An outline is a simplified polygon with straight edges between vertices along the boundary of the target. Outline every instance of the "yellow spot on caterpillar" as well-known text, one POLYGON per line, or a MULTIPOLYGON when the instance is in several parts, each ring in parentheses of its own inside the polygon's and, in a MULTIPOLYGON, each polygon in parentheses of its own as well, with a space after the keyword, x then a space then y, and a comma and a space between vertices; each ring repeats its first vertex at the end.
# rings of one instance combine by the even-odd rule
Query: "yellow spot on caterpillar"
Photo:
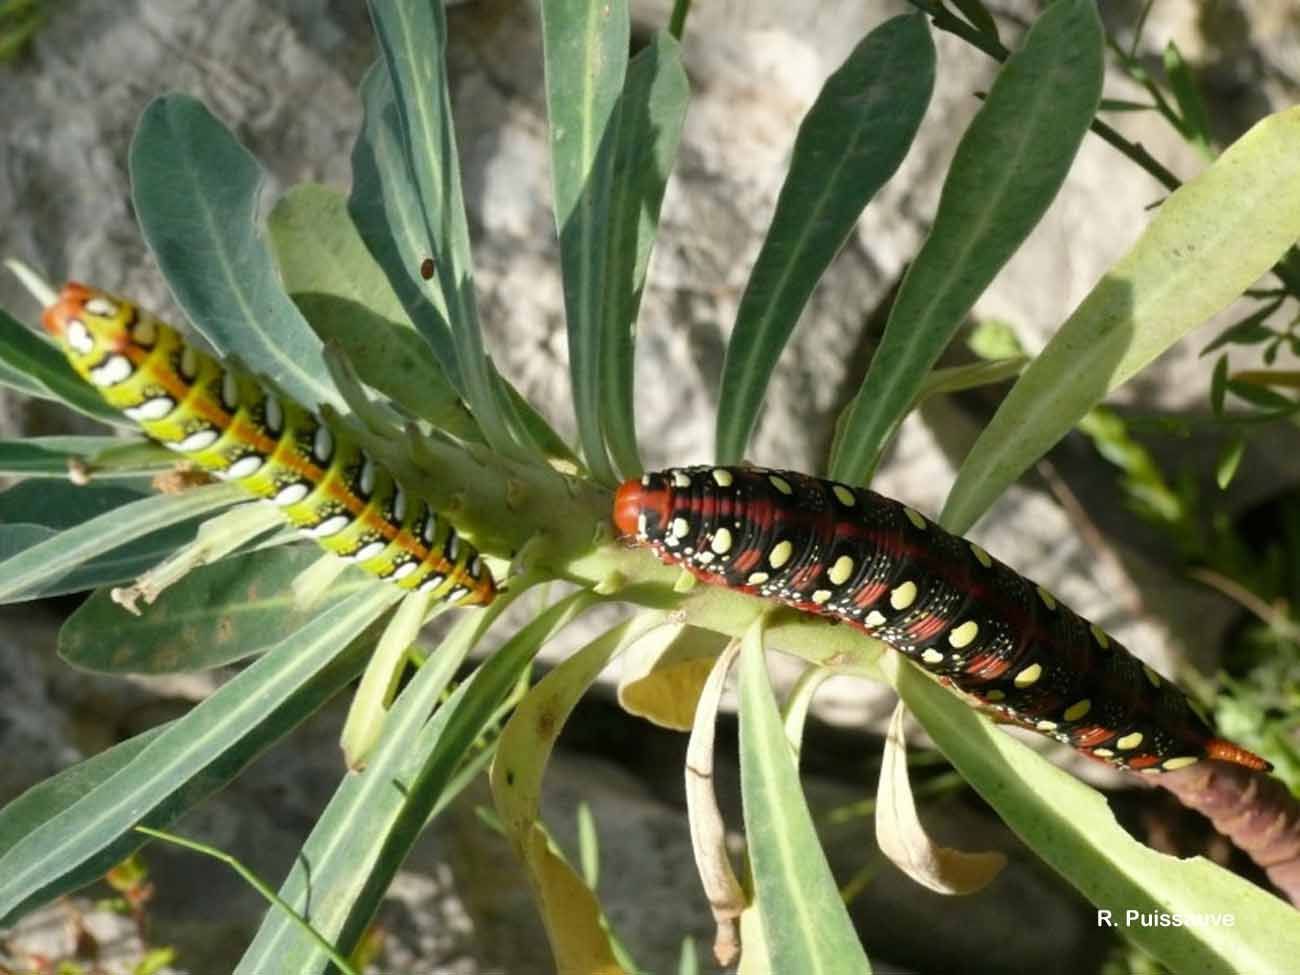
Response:
POLYGON ((1083 699, 1066 709, 1063 715, 1063 719, 1068 722, 1073 722, 1079 720, 1089 713, 1091 707, 1091 703, 1090 699, 1083 699))
POLYGON ((856 502, 856 498, 853 492, 848 488, 839 484, 833 485, 832 492, 838 501, 846 507, 853 507, 856 502))
POLYGON ((1112 750, 1105 748, 1095 748, 1092 753, 1093 755, 1104 758, 1110 758, 1114 756, 1114 752, 1112 750))
POLYGON ((865 617, 863 622, 865 626, 872 628, 880 626, 886 622, 885 617, 879 611, 873 610, 865 617))
POLYGON ((918 530, 926 530, 927 523, 924 517, 913 509, 905 506, 904 511, 906 517, 918 530))
POLYGON ((1057 602, 1054 596, 1040 585, 1036 590, 1039 597, 1045 606, 1050 611, 1054 611, 1057 606, 1057 602))
POLYGON ((813 592, 811 599, 814 604, 823 604, 829 601, 832 595, 830 590, 820 589, 813 592))
POLYGON ((1020 671, 1015 677, 1013 683, 1018 688, 1025 688, 1031 686, 1040 679, 1043 669, 1040 663, 1035 663, 1020 671))
POLYGON ((1149 666, 1144 664, 1143 667, 1144 674, 1153 687, 1158 688, 1161 686, 1161 677, 1149 666))
POLYGON ((986 569, 992 567, 992 560, 988 553, 980 546, 974 543, 970 543, 970 548, 977 561, 986 569))
POLYGON ((985 701, 996 702, 1004 700, 1006 695, 1001 689, 991 689, 984 696, 985 701))
POLYGON ((1139 770, 1142 774, 1149 775, 1159 775, 1164 771, 1158 767, 1150 767, 1139 770))
POLYGON ((751 585, 760 585, 767 582, 770 577, 768 573, 762 572, 755 572, 748 576, 747 583, 751 585))
POLYGON ((897 610, 903 610, 912 605, 916 598, 918 590, 916 584, 910 580, 903 583, 891 591, 890 598, 890 605, 897 610))
POLYGON ((672 526, 672 534, 678 538, 685 538, 690 532, 690 526, 686 519, 680 517, 673 519, 672 526))
POLYGON ((1120 738, 1116 743, 1117 747, 1122 750, 1131 750, 1136 748, 1141 744, 1144 739, 1144 735, 1140 732, 1135 732, 1120 738))
POLYGON ((720 555, 728 553, 732 546, 732 535, 729 529, 724 527, 717 530, 711 542, 711 548, 713 552, 720 555))
POLYGON ((733 483, 733 476, 731 472, 722 468, 717 468, 712 471, 712 478, 719 487, 730 487, 733 483))
POLYGON ((775 545, 772 549, 769 555, 769 563, 773 569, 779 569, 787 563, 793 554, 793 546, 791 542, 787 540, 783 540, 775 545))
POLYGON ((921 658, 923 662, 933 665, 944 661, 944 654, 934 649, 927 649, 922 653, 921 658))
POLYGON ((778 475, 772 474, 768 478, 771 485, 779 492, 787 496, 793 494, 793 489, 787 480, 778 475))
POLYGON ((1108 649, 1110 644, 1110 640, 1107 634, 1095 623, 1090 623, 1090 631, 1097 644, 1103 649, 1108 649))
POLYGON ((948 642, 954 649, 961 649, 969 645, 978 635, 979 627, 975 621, 971 620, 963 623, 952 630, 948 636, 948 642))
POLYGON ((691 478, 685 473, 679 471, 673 473, 673 483, 675 488, 688 488, 691 484, 691 478))
POLYGON ((834 585, 839 586, 844 584, 850 577, 854 568, 854 561, 850 556, 844 555, 837 559, 828 572, 828 578, 834 585))
POLYGON ((1190 766, 1198 762, 1199 758, 1195 756, 1179 756, 1181 757, 1170 758, 1163 762, 1164 769, 1172 771, 1190 766))
POLYGON ((1058 726, 1056 722, 1049 720, 1040 720, 1035 724, 1036 729, 1040 731, 1048 732, 1056 730, 1058 726))

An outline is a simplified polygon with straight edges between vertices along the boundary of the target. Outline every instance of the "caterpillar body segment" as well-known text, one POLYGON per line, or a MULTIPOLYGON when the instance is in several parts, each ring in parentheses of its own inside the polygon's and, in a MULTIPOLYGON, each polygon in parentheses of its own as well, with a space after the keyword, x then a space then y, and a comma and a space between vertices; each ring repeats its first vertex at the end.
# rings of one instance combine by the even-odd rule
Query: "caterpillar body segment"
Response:
POLYGON ((1011 721, 1068 744, 1086 755, 1132 771, 1153 774, 1184 768, 1204 758, 1221 759, 1260 771, 1272 768, 1265 760, 1218 736, 1184 694, 1098 627, 973 543, 945 531, 914 510, 874 492, 789 471, 742 467, 690 467, 666 470, 624 483, 616 493, 613 520, 622 534, 650 547, 664 562, 681 565, 705 581, 783 602, 800 610, 842 620, 879 639, 1011 721))
POLYGON ((326 549, 403 588, 460 605, 488 604, 495 596, 494 581, 478 553, 425 500, 411 494, 354 441, 299 404, 268 389, 251 376, 227 366, 187 342, 180 333, 126 300, 71 282, 43 315, 44 328, 55 337, 77 373, 98 389, 105 400, 137 423, 147 435, 222 479, 233 480, 258 497, 273 501, 287 520, 326 549))

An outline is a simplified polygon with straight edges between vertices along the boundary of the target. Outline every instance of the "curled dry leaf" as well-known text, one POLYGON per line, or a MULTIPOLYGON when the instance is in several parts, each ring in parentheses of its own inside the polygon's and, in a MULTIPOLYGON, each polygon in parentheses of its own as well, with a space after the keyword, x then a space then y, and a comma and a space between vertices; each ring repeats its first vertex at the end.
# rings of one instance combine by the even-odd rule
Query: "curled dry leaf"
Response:
POLYGON ((996 851, 969 853, 940 846, 928 836, 919 821, 907 774, 905 737, 903 727, 905 705, 900 701, 893 714, 886 743, 878 787, 875 819, 877 842, 882 852, 901 870, 918 883, 940 894, 959 895, 976 892, 991 882, 1006 865, 1006 856, 996 851))
POLYGON ((683 624, 673 624, 650 633, 627 651, 618 688, 618 700, 624 710, 665 728, 688 732, 694 723, 701 692, 718 656, 726 646, 727 638, 714 632, 683 624))

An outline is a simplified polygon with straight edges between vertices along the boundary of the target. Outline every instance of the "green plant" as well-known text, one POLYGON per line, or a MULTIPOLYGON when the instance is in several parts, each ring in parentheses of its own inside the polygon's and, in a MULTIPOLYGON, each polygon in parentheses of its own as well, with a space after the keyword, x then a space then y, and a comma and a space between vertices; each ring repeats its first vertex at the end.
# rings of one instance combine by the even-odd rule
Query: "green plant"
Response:
MULTIPOLYGON (((374 0, 371 11, 383 56, 362 85, 367 117, 353 154, 354 186, 347 200, 321 187, 295 187, 276 204, 264 238, 254 220, 261 168, 199 102, 164 95, 143 116, 131 151, 133 200, 145 237, 192 324, 223 355, 246 363, 302 402, 320 406, 455 518, 483 552, 512 563, 509 587, 489 608, 462 616, 396 699, 383 692, 363 704, 365 773, 345 777, 277 895, 296 911, 314 891, 311 927, 346 956, 363 937, 379 899, 415 838, 490 757, 498 818, 529 873, 561 971, 627 970, 589 883, 554 847, 537 810, 548 755, 568 713, 607 661, 641 638, 663 642, 643 686, 688 675, 697 694, 740 656, 742 770, 751 873, 742 886, 730 866, 707 783, 693 799, 699 859, 728 949, 742 948, 747 970, 861 972, 868 966, 822 855, 793 762, 812 679, 779 710, 764 668, 765 647, 797 655, 818 669, 890 681, 958 770, 1033 849, 1095 903, 1112 908, 1237 914, 1237 928, 1139 928, 1128 933, 1154 955, 1181 971, 1283 970, 1300 945, 1294 914, 1284 904, 1204 862, 1171 863, 1120 831, 1099 795, 1042 760, 863 634, 778 612, 743 594, 685 585, 676 572, 617 542, 609 522, 610 488, 640 471, 631 392, 633 325, 688 93, 676 39, 664 31, 630 61, 627 4, 550 0, 542 4, 555 192, 580 455, 576 457, 494 368, 481 339, 442 52, 447 38, 441 3, 374 0), (595 604, 618 601, 640 610, 587 644, 523 696, 499 734, 495 729, 538 648, 595 604), (520 594, 554 579, 579 585, 516 632, 449 695, 455 671, 520 594), (365 385, 401 411, 376 408, 365 385)), ((0 595, 11 601, 128 582, 179 550, 187 570, 138 618, 125 618, 103 590, 68 620, 59 643, 70 662, 102 671, 162 671, 258 658, 190 714, 121 744, 37 786, 0 812, 0 917, 11 918, 91 880, 142 844, 139 827, 164 828, 368 668, 386 690, 405 664, 396 591, 354 571, 292 587, 319 557, 281 535, 216 556, 210 535, 189 546, 198 524, 240 498, 233 484, 149 496, 145 483, 166 459, 149 443, 102 437, 0 443, 0 473, 29 478, 43 494, 39 511, 26 484, 0 496, 0 595), (86 486, 60 484, 72 461, 86 486)), ((960 532, 1103 397, 1276 265, 1300 234, 1300 111, 1266 118, 1158 210, 1142 239, 1099 283, 1011 390, 964 464, 941 520, 960 532)), ((1020 369, 935 377, 930 371, 983 289, 1024 240, 1057 191, 1099 104, 1103 36, 1091 0, 1055 0, 1008 61, 957 149, 932 231, 905 279, 864 389, 840 419, 831 468, 839 479, 864 481, 901 418, 921 396, 1020 369)), ((826 86, 800 132, 787 181, 740 310, 722 384, 717 451, 723 460, 743 454, 774 364, 818 278, 911 142, 928 103, 934 58, 929 24, 920 13, 889 20, 862 41, 826 86)), ((8 317, 0 317, 0 382, 119 424, 51 347, 8 317)), ((325 972, 330 957, 289 912, 271 910, 237 971, 325 972)), ((994 51, 997 33, 978 2, 962 0, 963 19, 936 3, 923 5, 937 24, 994 51)), ((703 755, 712 747, 707 703, 694 716, 703 755)))

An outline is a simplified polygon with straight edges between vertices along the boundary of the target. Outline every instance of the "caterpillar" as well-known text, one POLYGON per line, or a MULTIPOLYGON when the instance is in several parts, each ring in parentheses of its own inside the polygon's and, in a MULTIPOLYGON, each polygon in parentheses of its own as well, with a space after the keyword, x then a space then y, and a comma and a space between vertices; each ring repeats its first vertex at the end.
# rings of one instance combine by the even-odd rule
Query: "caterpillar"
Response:
POLYGON ((681 565, 701 580, 785 603, 796 609, 841 620, 884 642, 1007 721, 1040 732, 1118 768, 1154 775, 1213 757, 1260 771, 1272 769, 1267 761, 1213 733, 1207 718, 1173 683, 1135 657, 1107 633, 973 543, 945 531, 912 508, 868 490, 785 470, 705 466, 669 469, 622 483, 615 496, 613 520, 620 533, 652 549, 665 563, 681 565))
POLYGON ((427 501, 418 498, 353 440, 299 404, 268 389, 251 376, 222 364, 187 341, 179 332, 128 301, 78 283, 69 283, 43 315, 43 327, 54 337, 75 371, 152 438, 222 479, 234 481, 258 498, 271 499, 288 521, 327 550, 400 587, 463 606, 489 603, 495 596, 494 582, 478 554, 427 501))

